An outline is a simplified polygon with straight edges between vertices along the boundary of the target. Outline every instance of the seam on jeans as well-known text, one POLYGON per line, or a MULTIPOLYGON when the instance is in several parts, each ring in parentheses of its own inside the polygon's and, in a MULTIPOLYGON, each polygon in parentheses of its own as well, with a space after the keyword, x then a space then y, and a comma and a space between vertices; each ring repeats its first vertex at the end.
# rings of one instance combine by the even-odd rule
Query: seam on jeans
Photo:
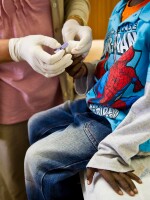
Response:
MULTIPOLYGON (((45 130, 45 128, 44 128, 40 130, 45 132, 43 133, 48 132, 46 131, 53 129, 49 127, 45 130)), ((60 127, 58 126, 62 125, 57 122, 54 126, 55 127, 60 127)), ((69 121, 65 121, 64 124, 66 125, 71 122, 69 121)), ((63 126, 64 126, 64 125, 63 124, 63 126)))
MULTIPOLYGON (((43 184, 43 180, 46 174, 51 171, 59 169, 64 169, 75 164, 75 163, 79 163, 87 161, 88 163, 89 159, 85 159, 87 160, 83 160, 78 162, 74 162, 74 164, 71 164, 66 166, 62 166, 51 170, 47 170, 43 175, 43 176, 41 180, 41 184, 40 189, 41 187, 42 194, 44 198, 44 200, 46 200, 46 198, 45 198, 42 185, 43 185, 42 182, 43 184)), ((85 169, 86 169, 86 168, 85 167, 85 169)))
MULTIPOLYGON (((85 124, 83 128, 84 131, 86 135, 89 139, 93 145, 96 150, 98 149, 98 143, 91 132, 89 127, 90 125, 91 123, 92 125, 93 120, 89 121, 91 122, 87 121, 89 122, 85 122, 85 124), (86 129, 90 130, 87 132, 86 129)), ((82 115, 85 114, 89 114, 89 112, 83 112, 82 115)), ((81 114, 80 113, 76 113, 76 116, 80 116, 81 114)))
MULTIPOLYGON (((53 129, 53 128, 60 127, 61 127, 61 125, 56 124, 56 126, 52 128, 48 127, 47 128, 47 129, 44 128, 40 130, 40 132, 38 132, 37 133, 38 137, 37 135, 36 142, 38 138, 39 141, 39 134, 40 134, 40 138, 41 137, 47 132, 53 129), (43 133, 41 134, 39 133, 41 132, 43 133)), ((70 124, 69 120, 68 122, 64 122, 66 123, 62 125, 62 127, 63 129, 63 127, 68 125, 69 122, 70 124)))
POLYGON ((45 130, 42 135, 46 133, 48 131, 53 129, 57 127, 63 127, 67 125, 68 125, 69 121, 68 124, 66 121, 65 124, 61 125, 56 124, 56 126, 52 128, 48 127, 47 129, 43 129, 45 130))
POLYGON ((90 129, 91 128, 89 128, 92 123, 93 120, 90 121, 92 122, 89 122, 85 123, 84 130, 85 133, 93 145, 96 150, 98 149, 98 143, 92 133, 90 129), (88 132, 87 130, 88 128, 88 132))

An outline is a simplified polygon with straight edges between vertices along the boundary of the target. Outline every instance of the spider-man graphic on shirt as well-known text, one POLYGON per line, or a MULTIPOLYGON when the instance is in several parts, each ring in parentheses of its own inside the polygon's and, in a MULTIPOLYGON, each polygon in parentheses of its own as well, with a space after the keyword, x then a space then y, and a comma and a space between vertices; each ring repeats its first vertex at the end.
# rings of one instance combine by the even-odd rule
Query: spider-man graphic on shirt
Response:
POLYGON ((111 66, 111 68, 107 71, 105 71, 105 64, 109 56, 106 53, 105 59, 101 60, 97 67, 95 74, 96 78, 99 79, 92 89, 87 94, 87 100, 88 104, 99 104, 103 106, 120 109, 120 110, 128 108, 139 98, 138 95, 133 94, 139 91, 144 87, 139 79, 139 78, 136 73, 136 66, 138 62, 138 59, 136 64, 133 69, 133 67, 128 65, 129 62, 134 58, 136 51, 137 50, 134 50, 132 46, 111 66), (123 95, 127 89, 127 88, 132 85, 133 85, 133 90, 131 94, 127 96, 123 95))

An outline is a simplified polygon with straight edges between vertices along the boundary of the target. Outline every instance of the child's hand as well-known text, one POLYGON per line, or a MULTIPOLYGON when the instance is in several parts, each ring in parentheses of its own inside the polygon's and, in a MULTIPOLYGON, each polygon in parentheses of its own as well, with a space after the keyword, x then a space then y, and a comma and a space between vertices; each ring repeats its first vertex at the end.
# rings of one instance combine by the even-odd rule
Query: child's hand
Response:
POLYGON ((122 195, 123 195, 121 188, 131 196, 133 196, 138 193, 138 192, 134 183, 132 180, 134 180, 138 183, 142 183, 141 179, 137 176, 134 173, 130 172, 123 173, 117 172, 101 169, 88 168, 87 171, 87 183, 90 185, 92 182, 94 173, 97 172, 101 173, 100 174, 108 183, 114 190, 117 194, 122 195))
POLYGON ((73 62, 70 66, 66 68, 66 72, 75 79, 78 79, 82 77, 87 75, 87 69, 86 65, 81 61, 83 61, 83 57, 81 56, 77 57, 75 57, 73 58, 73 62))

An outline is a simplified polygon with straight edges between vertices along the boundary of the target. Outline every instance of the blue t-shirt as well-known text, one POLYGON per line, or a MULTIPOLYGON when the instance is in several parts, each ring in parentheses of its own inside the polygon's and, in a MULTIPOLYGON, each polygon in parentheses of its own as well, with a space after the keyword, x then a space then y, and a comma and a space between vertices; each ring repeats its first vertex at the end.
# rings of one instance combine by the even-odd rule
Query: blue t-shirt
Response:
POLYGON ((104 48, 103 55, 97 66, 95 73, 95 84, 91 90, 86 94, 86 99, 88 106, 95 114, 106 117, 110 123, 113 130, 118 126, 128 113, 133 103, 141 97, 144 93, 145 83, 150 77, 147 77, 148 72, 150 65, 149 59, 150 59, 150 3, 145 6, 125 20, 126 21, 121 22, 121 18, 122 12, 127 1, 123 0, 118 3, 114 10, 112 14, 109 22, 108 29, 104 43, 104 48))

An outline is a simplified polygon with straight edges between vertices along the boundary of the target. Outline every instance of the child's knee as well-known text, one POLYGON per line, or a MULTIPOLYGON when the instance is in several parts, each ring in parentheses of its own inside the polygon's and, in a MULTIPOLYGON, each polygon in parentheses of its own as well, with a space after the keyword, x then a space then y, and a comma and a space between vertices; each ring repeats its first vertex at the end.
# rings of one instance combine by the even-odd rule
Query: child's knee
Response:
POLYGON ((30 176, 33 177, 34 175, 35 173, 36 175, 36 170, 37 170, 40 163, 40 158, 37 151, 36 150, 35 146, 37 145, 33 145, 27 150, 24 163, 25 175, 26 176, 28 177, 26 178, 30 178, 30 176))

